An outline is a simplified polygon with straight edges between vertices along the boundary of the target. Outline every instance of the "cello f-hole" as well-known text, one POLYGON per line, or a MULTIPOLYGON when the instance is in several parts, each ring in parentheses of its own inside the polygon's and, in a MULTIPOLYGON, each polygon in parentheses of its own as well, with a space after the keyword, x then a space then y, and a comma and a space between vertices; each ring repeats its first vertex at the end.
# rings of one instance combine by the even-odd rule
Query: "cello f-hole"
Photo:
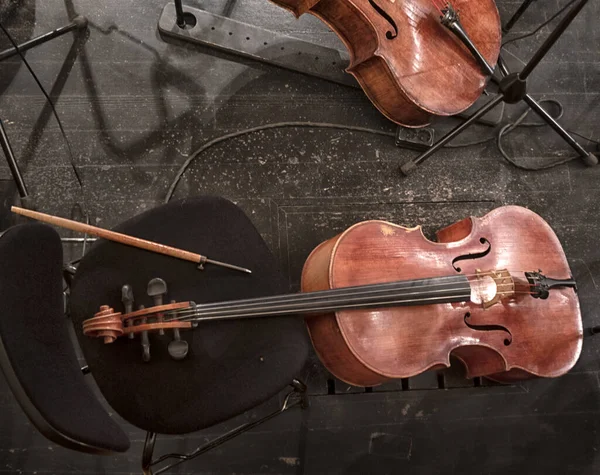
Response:
POLYGON ((452 261, 452 266, 457 272, 461 272, 462 268, 455 266, 456 263, 462 260, 470 260, 482 258, 488 255, 491 250, 491 244, 486 238, 482 237, 478 240, 482 244, 487 244, 488 248, 483 251, 478 253, 472 253, 455 257, 452 261))
POLYGON ((398 36, 398 28, 395 22, 391 16, 382 8, 376 4, 374 0, 369 0, 369 2, 374 9, 390 24, 394 31, 386 31, 386 39, 391 40, 398 36))
POLYGON ((472 314, 469 312, 467 312, 464 317, 464 323, 471 329, 477 331, 503 331, 507 333, 508 337, 504 339, 504 345, 509 346, 512 342, 512 335, 510 331, 505 327, 501 325, 492 324, 490 325, 477 325, 471 324, 468 320, 472 314))

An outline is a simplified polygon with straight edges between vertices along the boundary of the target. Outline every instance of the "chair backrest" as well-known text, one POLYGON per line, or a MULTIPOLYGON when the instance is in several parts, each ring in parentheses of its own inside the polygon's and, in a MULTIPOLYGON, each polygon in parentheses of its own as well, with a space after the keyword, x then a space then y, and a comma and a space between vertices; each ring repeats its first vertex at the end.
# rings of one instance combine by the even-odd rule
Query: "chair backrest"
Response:
POLYGON ((58 234, 50 227, 40 224, 26 224, 11 228, 0 236, 0 365, 11 389, 27 416, 42 434, 55 443, 79 451, 97 453, 123 452, 129 448, 129 440, 125 434, 106 412, 85 381, 69 336, 62 298, 62 246, 58 234))

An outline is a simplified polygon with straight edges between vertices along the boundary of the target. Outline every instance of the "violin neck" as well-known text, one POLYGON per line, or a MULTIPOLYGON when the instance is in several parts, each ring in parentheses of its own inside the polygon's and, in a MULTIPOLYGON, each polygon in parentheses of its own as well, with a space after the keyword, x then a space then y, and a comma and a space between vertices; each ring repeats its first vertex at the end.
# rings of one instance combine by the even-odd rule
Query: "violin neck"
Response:
POLYGON ((342 310, 372 308, 391 306, 409 306, 470 301, 472 293, 471 283, 464 274, 448 277, 429 278, 341 288, 329 290, 232 301, 212 304, 195 305, 195 311, 186 320, 196 321, 221 320, 286 315, 333 312, 342 310))

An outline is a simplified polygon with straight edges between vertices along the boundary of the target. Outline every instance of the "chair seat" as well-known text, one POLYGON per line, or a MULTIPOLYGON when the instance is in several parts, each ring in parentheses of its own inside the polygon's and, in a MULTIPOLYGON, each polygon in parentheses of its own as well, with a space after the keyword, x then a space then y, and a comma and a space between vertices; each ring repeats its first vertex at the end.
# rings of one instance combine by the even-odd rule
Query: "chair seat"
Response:
POLYGON ((149 279, 160 277, 166 281, 169 291, 167 299, 200 303, 278 294, 287 291, 287 285, 265 243, 251 222, 237 206, 222 198, 202 197, 174 202, 151 210, 117 226, 117 231, 202 254, 214 259, 251 268, 251 275, 207 264, 202 272, 192 263, 111 242, 99 240, 80 262, 71 291, 71 313, 84 355, 101 391, 110 405, 125 419, 142 429, 165 434, 183 434, 202 429, 233 417, 265 401, 279 392, 302 370, 310 347, 304 322, 300 317, 274 317, 246 320, 203 323, 195 330, 182 330, 181 335, 189 344, 190 352, 183 361, 174 361, 168 356, 167 345, 174 338, 168 330, 164 336, 150 333, 151 361, 143 363, 140 339, 130 340, 123 336, 110 345, 82 335, 81 324, 105 304, 123 312, 120 289, 125 283, 132 286, 136 305, 153 306, 152 299, 145 294, 149 279))

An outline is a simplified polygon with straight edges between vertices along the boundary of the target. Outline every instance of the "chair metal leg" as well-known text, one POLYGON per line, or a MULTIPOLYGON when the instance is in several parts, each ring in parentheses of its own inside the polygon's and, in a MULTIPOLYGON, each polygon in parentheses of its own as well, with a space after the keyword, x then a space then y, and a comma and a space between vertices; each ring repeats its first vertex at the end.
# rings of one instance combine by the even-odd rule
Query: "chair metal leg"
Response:
POLYGON ((193 459, 254 428, 264 423, 290 409, 298 405, 303 409, 308 407, 307 386, 299 380, 295 379, 290 384, 294 389, 287 394, 281 407, 275 411, 258 420, 244 424, 232 430, 200 447, 188 454, 183 454, 173 453, 164 455, 155 460, 152 460, 156 438, 156 434, 152 432, 147 432, 142 458, 142 468, 144 475, 158 475, 185 462, 193 459), (169 459, 177 459, 176 461, 162 467, 155 472, 151 468, 169 459), (292 400, 292 396, 296 396, 295 400, 292 400))
POLYGON ((142 459, 142 469, 144 475, 153 475, 152 468, 151 468, 153 464, 152 459, 153 454, 156 440, 156 433, 148 431, 146 437, 143 450, 142 459))
POLYGON ((551 127, 579 154, 583 161, 588 166, 594 166, 598 164, 598 158, 593 154, 585 150, 561 125, 527 93, 523 99, 529 106, 536 113, 551 127))

